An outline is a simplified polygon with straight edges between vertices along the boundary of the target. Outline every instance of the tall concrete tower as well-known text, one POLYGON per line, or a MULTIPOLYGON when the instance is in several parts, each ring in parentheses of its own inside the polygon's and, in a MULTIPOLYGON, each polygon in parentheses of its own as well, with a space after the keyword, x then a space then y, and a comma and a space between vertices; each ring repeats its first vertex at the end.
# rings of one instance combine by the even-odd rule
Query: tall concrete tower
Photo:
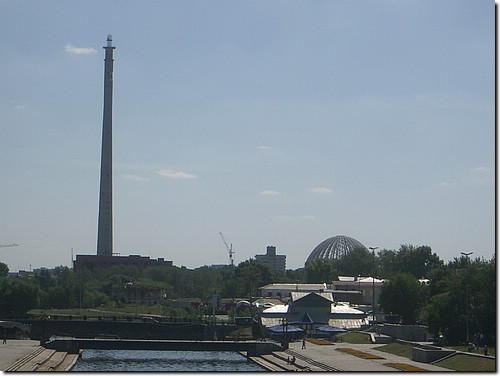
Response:
POLYGON ((113 252, 113 222, 112 199, 112 114, 113 80, 113 50, 116 48, 112 46, 112 39, 110 34, 107 38, 107 44, 104 48, 105 50, 104 93, 103 122, 102 135, 101 163, 100 180, 99 212, 98 223, 97 248, 97 255, 108 256, 112 256, 113 252))

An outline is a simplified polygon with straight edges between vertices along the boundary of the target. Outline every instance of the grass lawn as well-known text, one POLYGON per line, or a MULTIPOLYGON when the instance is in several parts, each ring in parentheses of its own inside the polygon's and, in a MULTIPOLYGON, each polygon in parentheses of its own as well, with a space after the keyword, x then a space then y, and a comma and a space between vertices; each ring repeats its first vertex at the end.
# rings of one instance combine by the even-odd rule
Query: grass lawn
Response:
POLYGON ((120 306, 103 306, 98 308, 88 309, 84 308, 80 309, 76 308, 70 309, 50 309, 46 310, 40 309, 33 309, 27 312, 29 315, 38 316, 52 316, 56 315, 61 316, 67 316, 80 317, 85 316, 88 318, 96 318, 100 316, 105 316, 109 317, 113 316, 120 317, 142 317, 148 315, 164 315, 169 316, 169 312, 166 311, 164 307, 158 305, 154 306, 125 304, 120 306))
POLYGON ((112 308, 104 307, 97 309, 51 309, 47 310, 39 309, 33 309, 28 312, 28 314, 36 316, 41 316, 48 315, 52 316, 56 315, 61 316, 86 316, 89 318, 96 318, 100 316, 134 316, 146 314, 157 313, 150 312, 146 312, 142 307, 138 306, 139 307, 128 307, 112 308))
POLYGON ((495 359, 478 357, 473 356, 469 356, 465 354, 457 354, 438 362, 434 363, 435 365, 453 370, 465 372, 496 372, 496 368, 495 359))
POLYGON ((404 357, 410 359, 412 358, 412 347, 414 347, 410 344, 391 343, 389 344, 374 348, 376 349, 385 352, 404 357))
MULTIPOLYGON (((465 354, 457 354, 443 360, 433 363, 437 366, 446 368, 457 371, 466 372, 496 372, 495 363, 495 359, 478 357, 474 356, 469 356, 465 354)), ((412 344, 407 344, 393 343, 378 347, 375 349, 411 359, 412 355, 412 344)), ((464 350, 460 347, 455 349, 458 350, 464 350)))
MULTIPOLYGON (((464 345, 459 345, 461 346, 445 346, 448 348, 464 352, 468 352, 468 346, 464 345)), ((491 356, 495 357, 496 355, 496 349, 493 347, 489 347, 488 350, 488 355, 491 356)), ((474 353, 483 355, 483 348, 481 347, 472 352, 474 353)))
POLYGON ((350 332, 343 334, 341 337, 341 341, 343 342, 355 344, 367 344, 371 343, 370 340, 370 335, 368 334, 356 332, 350 332))

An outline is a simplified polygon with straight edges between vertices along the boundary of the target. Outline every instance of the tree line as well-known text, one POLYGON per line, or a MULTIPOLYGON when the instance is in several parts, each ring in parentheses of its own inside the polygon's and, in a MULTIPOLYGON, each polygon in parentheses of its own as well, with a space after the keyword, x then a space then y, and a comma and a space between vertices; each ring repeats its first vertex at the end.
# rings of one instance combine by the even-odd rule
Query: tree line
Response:
POLYGON ((8 277, 8 266, 0 262, 0 318, 22 318, 29 309, 76 308, 92 308, 122 304, 126 301, 123 287, 131 282, 136 286, 161 289, 169 299, 196 297, 209 304, 214 293, 221 298, 242 298, 249 299, 257 296, 259 287, 273 283, 328 283, 335 280, 340 276, 375 276, 386 280, 382 288, 377 311, 400 316, 403 324, 423 323, 434 335, 443 334, 451 343, 464 341, 467 326, 471 337, 480 334, 490 343, 494 343, 496 332, 496 265, 495 256, 490 260, 461 256, 445 264, 428 246, 404 245, 396 250, 382 250, 376 254, 363 248, 353 250, 340 259, 330 260, 318 259, 308 262, 305 267, 294 270, 278 271, 255 259, 247 260, 235 266, 214 267, 204 266, 194 269, 183 267, 154 266, 143 268, 119 265, 93 270, 85 269, 74 271, 64 266, 56 267, 52 273, 44 269, 32 278, 20 277, 8 277), (427 285, 418 281, 423 276, 430 281, 427 285))

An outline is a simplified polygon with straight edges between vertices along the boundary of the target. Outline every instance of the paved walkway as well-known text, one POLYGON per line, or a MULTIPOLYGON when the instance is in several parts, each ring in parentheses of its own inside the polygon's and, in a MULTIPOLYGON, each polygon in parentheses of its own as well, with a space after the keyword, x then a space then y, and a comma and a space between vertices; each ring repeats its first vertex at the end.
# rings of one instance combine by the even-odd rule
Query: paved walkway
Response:
POLYGON ((332 345, 317 345, 310 342, 306 342, 306 349, 301 348, 302 342, 293 342, 289 345, 291 351, 338 370, 348 372, 389 372, 393 371, 400 372, 402 371, 384 364, 389 363, 402 363, 406 365, 414 366, 427 371, 437 371, 450 372, 450 370, 442 367, 413 361, 407 358, 398 356, 374 349, 383 345, 379 344, 361 344, 335 343, 332 345), (365 359, 337 350, 340 348, 350 348, 381 357, 382 359, 365 359))
POLYGON ((4 371, 18 360, 40 348, 40 341, 36 340, 18 340, 8 339, 6 344, 0 344, 0 371, 4 371))

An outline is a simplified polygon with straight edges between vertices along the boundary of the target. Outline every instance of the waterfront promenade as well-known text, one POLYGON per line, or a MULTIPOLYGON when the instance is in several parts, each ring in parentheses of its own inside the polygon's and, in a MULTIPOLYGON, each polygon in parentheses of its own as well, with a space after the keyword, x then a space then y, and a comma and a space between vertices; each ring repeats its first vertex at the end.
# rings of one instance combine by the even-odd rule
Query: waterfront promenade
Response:
POLYGON ((18 340, 8 339, 6 344, 0 344, 0 371, 4 371, 18 360, 40 348, 40 342, 36 340, 18 340))
POLYGON ((444 368, 429 364, 413 361, 407 358, 376 350, 382 344, 353 344, 338 342, 328 345, 318 345, 310 342, 306 342, 306 349, 302 349, 302 342, 293 342, 285 353, 288 356, 295 356, 300 365, 312 365, 311 370, 319 371, 336 370, 342 372, 383 372, 402 371, 394 366, 403 364, 403 365, 415 367, 424 371, 431 372, 440 371, 449 372, 449 369, 444 368), (339 349, 352 349, 372 355, 377 359, 364 359, 343 351, 339 351, 339 349))
MULTIPOLYGON (((381 344, 359 344, 337 343, 330 345, 317 345, 306 341, 306 349, 302 349, 302 342, 292 342, 288 351, 275 354, 279 356, 268 355, 259 357, 262 365, 267 364, 270 370, 281 370, 308 369, 312 371, 370 372, 381 372, 402 371, 393 366, 399 364, 416 367, 429 372, 438 371, 450 372, 447 369, 429 364, 416 362, 406 358, 386 353, 375 349, 381 344), (349 348, 377 356, 377 359, 363 359, 337 349, 349 348), (286 358, 295 356, 298 367, 287 365, 286 358)), ((37 358, 44 358, 43 351, 52 351, 39 346, 39 341, 31 340, 8 340, 7 344, 0 345, 0 371, 17 370, 11 366, 18 364, 35 364, 37 358)))

